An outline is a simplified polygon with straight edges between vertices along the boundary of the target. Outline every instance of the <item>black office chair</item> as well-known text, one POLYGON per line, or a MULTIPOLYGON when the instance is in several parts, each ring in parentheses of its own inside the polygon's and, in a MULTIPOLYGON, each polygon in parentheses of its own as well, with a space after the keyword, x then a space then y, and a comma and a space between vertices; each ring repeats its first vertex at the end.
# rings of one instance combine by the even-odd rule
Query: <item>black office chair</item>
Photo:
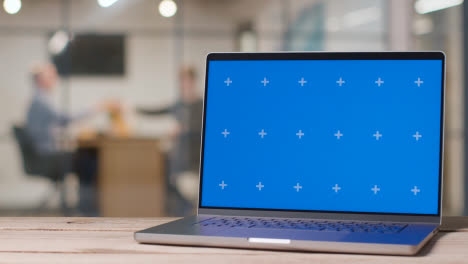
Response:
MULTIPOLYGON (((63 182, 65 175, 67 171, 64 168, 64 162, 59 156, 53 155, 41 155, 36 149, 33 142, 24 127, 17 126, 13 126, 13 132, 21 153, 24 172, 28 175, 33 176, 41 176, 49 179, 53 181, 56 189, 60 194, 60 202, 63 213, 67 214, 68 210, 65 199, 66 194, 63 182)), ((39 211, 44 210, 48 202, 54 194, 53 192, 43 200, 37 210, 39 211)))

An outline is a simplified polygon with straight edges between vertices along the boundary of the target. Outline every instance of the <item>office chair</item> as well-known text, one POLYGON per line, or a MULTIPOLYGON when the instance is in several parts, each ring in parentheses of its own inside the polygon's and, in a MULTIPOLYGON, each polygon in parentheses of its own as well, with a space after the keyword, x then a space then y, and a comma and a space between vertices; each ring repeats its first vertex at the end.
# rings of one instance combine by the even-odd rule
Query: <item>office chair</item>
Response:
POLYGON ((21 153, 23 169, 26 174, 31 176, 35 175, 44 177, 49 179, 55 184, 55 191, 46 196, 37 209, 38 212, 44 210, 48 202, 52 199, 53 196, 57 191, 60 195, 60 202, 61 208, 64 214, 68 214, 68 209, 65 198, 66 194, 65 185, 63 184, 65 175, 67 172, 64 166, 64 162, 59 155, 42 155, 36 150, 33 142, 24 127, 17 126, 13 126, 13 132, 21 153))

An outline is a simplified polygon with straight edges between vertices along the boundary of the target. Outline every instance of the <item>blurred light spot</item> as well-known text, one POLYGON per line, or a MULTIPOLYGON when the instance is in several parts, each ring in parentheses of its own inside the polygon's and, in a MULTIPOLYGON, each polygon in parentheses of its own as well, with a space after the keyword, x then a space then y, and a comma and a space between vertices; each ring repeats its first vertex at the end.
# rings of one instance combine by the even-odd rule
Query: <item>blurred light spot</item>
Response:
POLYGON ((344 15, 343 18, 343 23, 346 27, 350 28, 358 26, 372 22, 378 19, 381 14, 380 9, 376 7, 370 7, 368 8, 361 9, 354 11, 350 12, 344 15))
POLYGON ((336 17, 332 17, 326 20, 326 27, 329 32, 336 32, 340 30, 341 28, 339 19, 335 18, 336 17))
POLYGON ((417 13, 422 14, 424 14, 444 9, 462 4, 465 1, 461 0, 419 0, 415 2, 414 7, 417 13))
POLYGON ((172 0, 164 0, 160 2, 159 6, 159 10, 160 14, 164 17, 170 17, 174 16, 177 11, 177 7, 176 3, 172 0))
POLYGON ((63 31, 64 30, 59 30, 52 36, 48 43, 48 47, 49 53, 53 55, 57 55, 63 52, 63 51, 67 46, 70 40, 69 36, 68 36, 67 32, 63 31))
POLYGON ((243 52, 253 52, 257 51, 257 39, 256 35, 253 31, 249 30, 247 31, 245 31, 240 34, 240 51, 243 52))
POLYGON ((100 6, 105 8, 108 7, 109 7, 118 1, 119 0, 99 0, 97 1, 100 6))
POLYGON ((370 7, 356 10, 346 13, 342 16, 338 17, 331 17, 326 20, 326 28, 328 32, 336 32, 341 30, 345 30, 364 25, 369 24, 378 20, 381 15, 381 9, 377 7, 370 7))
POLYGON ((4 0, 3 5, 5 11, 9 14, 15 14, 19 12, 22 6, 21 0, 4 0))
POLYGON ((433 31, 433 27, 434 27, 432 19, 426 17, 422 17, 415 20, 414 19, 413 26, 413 32, 417 35, 422 35, 430 33, 433 31))

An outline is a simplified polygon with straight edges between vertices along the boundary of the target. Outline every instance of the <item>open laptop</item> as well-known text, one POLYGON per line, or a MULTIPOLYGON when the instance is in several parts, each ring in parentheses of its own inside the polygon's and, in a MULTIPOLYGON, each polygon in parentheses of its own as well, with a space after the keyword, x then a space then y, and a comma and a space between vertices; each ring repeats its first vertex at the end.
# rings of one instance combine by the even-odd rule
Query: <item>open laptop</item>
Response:
POLYGON ((440 52, 406 52, 326 53, 214 53, 207 56, 198 211, 196 215, 134 233, 135 239, 142 243, 312 251, 409 255, 416 253, 437 231, 441 221, 444 113, 444 89, 445 55, 440 52))

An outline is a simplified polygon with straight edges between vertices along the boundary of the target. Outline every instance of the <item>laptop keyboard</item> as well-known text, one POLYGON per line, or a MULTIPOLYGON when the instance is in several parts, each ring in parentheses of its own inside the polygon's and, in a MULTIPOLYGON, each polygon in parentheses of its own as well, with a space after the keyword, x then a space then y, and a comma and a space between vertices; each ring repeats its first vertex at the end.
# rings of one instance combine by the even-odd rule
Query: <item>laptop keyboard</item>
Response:
POLYGON ((243 217, 214 217, 197 223, 195 224, 208 227, 233 227, 256 228, 294 229, 304 230, 325 231, 356 232, 396 233, 400 232, 408 225, 401 223, 390 223, 347 221, 328 221, 320 220, 298 219, 259 218, 243 217))

